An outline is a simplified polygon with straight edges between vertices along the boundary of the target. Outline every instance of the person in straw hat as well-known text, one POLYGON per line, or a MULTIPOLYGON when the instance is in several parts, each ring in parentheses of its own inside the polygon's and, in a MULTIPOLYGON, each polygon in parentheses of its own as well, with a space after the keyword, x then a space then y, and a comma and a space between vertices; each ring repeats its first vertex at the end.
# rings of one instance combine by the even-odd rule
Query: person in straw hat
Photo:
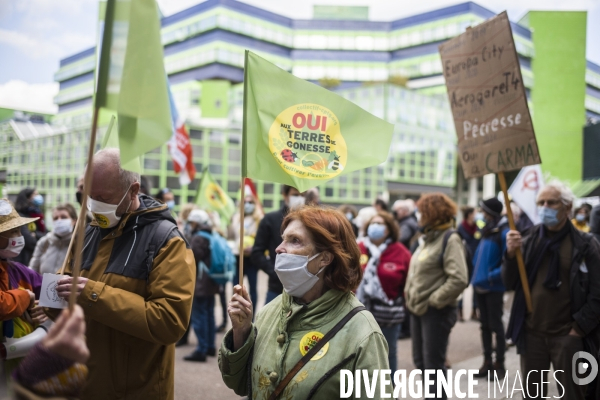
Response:
MULTIPOLYGON (((22 218, 7 199, 0 199, 0 314, 2 318, 1 326, 2 337, 18 339, 31 333, 36 327, 47 319, 42 310, 37 304, 36 300, 39 296, 41 287, 42 279, 38 273, 11 259, 18 256, 24 247, 25 241, 21 233, 21 227, 37 220, 39 218, 22 218)), ((4 366, 5 372, 9 372, 16 367, 20 359, 6 361, 4 366)))

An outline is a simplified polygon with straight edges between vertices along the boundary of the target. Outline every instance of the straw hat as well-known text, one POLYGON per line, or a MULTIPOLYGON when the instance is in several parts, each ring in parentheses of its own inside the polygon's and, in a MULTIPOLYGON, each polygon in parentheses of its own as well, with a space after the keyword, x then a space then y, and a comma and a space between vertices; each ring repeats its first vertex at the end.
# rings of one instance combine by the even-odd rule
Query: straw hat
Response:
POLYGON ((0 199, 0 233, 5 232, 10 230, 30 223, 35 221, 39 219, 38 217, 34 218, 24 218, 19 215, 10 202, 6 199, 0 199))

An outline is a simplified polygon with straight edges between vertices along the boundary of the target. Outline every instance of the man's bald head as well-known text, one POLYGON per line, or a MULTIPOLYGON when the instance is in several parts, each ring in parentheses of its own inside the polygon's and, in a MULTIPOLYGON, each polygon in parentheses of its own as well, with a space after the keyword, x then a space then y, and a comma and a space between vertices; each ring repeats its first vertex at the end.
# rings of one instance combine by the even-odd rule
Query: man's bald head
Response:
POLYGON ((94 179, 97 175, 101 175, 101 181, 102 177, 109 178, 113 184, 117 181, 121 190, 125 190, 134 183, 140 181, 140 175, 137 173, 125 170, 121 168, 120 155, 120 150, 113 148, 109 148, 98 151, 94 156, 93 165, 94 179))
POLYGON ((90 197, 95 200, 113 205, 120 204, 117 215, 121 215, 131 209, 129 206, 133 204, 135 210, 139 206, 137 196, 139 189, 140 174, 122 169, 120 159, 120 154, 119 149, 109 148, 101 150, 95 154, 93 162, 92 177, 92 184, 90 192, 90 197), (126 198, 130 199, 128 202, 126 198))

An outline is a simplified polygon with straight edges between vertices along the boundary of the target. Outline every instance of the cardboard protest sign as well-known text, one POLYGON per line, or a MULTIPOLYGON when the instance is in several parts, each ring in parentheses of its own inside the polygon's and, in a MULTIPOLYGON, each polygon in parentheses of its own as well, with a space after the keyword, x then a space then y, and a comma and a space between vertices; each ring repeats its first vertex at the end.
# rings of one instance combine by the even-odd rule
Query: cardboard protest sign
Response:
POLYGON ((458 138, 458 149, 465 177, 470 178, 477 177, 487 174, 519 169, 525 166, 542 163, 540 157, 528 107, 526 95, 511 29, 507 14, 504 12, 496 16, 439 46, 447 89, 458 138))

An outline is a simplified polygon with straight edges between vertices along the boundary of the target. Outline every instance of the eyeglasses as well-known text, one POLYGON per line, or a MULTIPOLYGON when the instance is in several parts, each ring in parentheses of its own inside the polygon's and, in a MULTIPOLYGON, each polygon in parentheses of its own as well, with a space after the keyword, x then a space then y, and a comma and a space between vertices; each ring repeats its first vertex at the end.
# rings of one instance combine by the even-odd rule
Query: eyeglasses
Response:
POLYGON ((546 204, 549 207, 554 207, 561 203, 561 201, 559 200, 552 199, 550 200, 541 200, 537 201, 537 206, 542 207, 546 204))

